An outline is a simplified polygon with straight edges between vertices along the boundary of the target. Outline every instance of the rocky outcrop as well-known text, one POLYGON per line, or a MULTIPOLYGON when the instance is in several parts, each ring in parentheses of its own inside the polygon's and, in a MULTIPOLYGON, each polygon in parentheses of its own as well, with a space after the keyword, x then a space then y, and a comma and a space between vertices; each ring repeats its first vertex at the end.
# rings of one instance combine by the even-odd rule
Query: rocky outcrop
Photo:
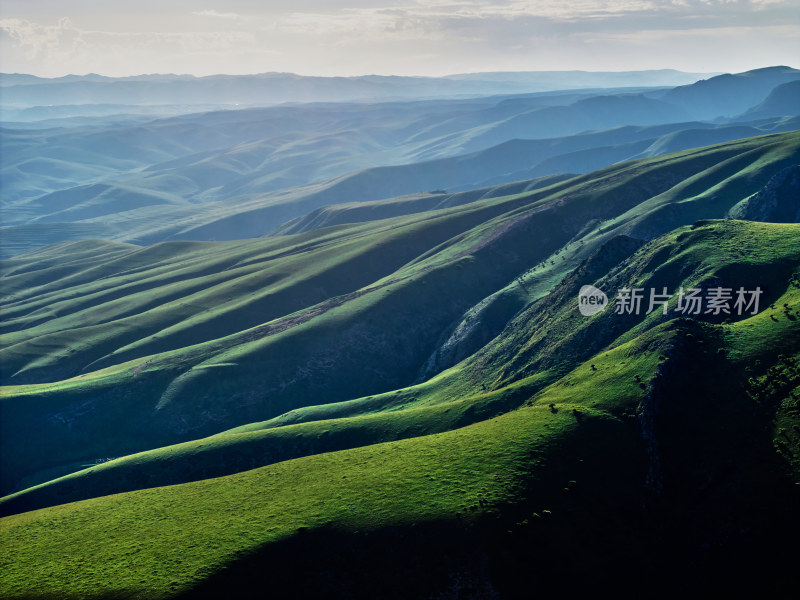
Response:
POLYGON ((730 217, 746 220, 763 222, 794 223, 800 222, 800 165, 793 165, 782 170, 772 177, 761 190, 734 206, 729 212, 730 217))

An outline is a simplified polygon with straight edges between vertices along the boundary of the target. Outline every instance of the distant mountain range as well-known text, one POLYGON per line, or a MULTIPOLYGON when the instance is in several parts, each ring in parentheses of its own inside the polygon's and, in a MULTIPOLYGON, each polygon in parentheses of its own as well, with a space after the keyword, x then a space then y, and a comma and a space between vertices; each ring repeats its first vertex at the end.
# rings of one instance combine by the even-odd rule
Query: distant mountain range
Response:
MULTIPOLYGON (((59 120, 58 127, 6 128, 0 141, 3 157, 0 185, 3 199, 1 253, 5 256, 58 241, 98 237, 134 243, 152 243, 172 239, 219 240, 264 236, 319 208, 333 204, 373 201, 440 190, 461 191, 550 175, 585 173, 614 163, 766 133, 796 130, 800 113, 794 100, 800 71, 777 66, 733 76, 722 76, 666 91, 602 91, 580 90, 472 98, 358 103, 303 104, 191 114, 156 119, 147 115, 59 120), (739 116, 699 121, 691 119, 715 104, 739 116), (743 85, 750 90, 731 99, 731 93, 743 85)), ((428 204, 405 203, 406 208, 428 204)))
POLYGON ((764 101, 750 109, 742 115, 742 118, 768 118, 780 115, 792 114, 798 112, 797 106, 800 106, 800 80, 795 80, 776 86, 764 100, 764 101))
POLYGON ((786 66, 777 66, 735 74, 724 74, 685 86, 681 86, 659 95, 662 100, 680 107, 690 112, 696 119, 711 119, 719 117, 732 117, 740 114, 766 99, 775 87, 800 78, 800 71, 786 66))
POLYGON ((289 73, 267 73, 255 75, 220 75, 201 77, 186 75, 149 75, 115 78, 91 74, 83 76, 72 75, 51 79, 19 74, 0 74, 0 102, 4 105, 20 107, 62 105, 101 104, 182 104, 267 105, 288 102, 335 102, 359 100, 448 97, 524 93, 584 88, 667 87, 691 83, 709 74, 688 73, 672 70, 650 71, 616 72, 555 71, 504 73, 485 73, 436 77, 363 76, 355 77, 323 77, 301 76, 289 73))

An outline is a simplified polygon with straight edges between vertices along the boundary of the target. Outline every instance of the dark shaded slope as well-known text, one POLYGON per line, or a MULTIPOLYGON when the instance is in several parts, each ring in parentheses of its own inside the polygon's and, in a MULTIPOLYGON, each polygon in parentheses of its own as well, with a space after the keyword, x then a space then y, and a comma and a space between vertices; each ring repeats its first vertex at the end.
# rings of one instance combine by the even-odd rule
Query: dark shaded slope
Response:
POLYGON ((793 165, 782 170, 773 177, 769 181, 764 187, 753 195, 734 206, 728 213, 735 218, 757 221, 791 223, 800 221, 800 165, 793 165))

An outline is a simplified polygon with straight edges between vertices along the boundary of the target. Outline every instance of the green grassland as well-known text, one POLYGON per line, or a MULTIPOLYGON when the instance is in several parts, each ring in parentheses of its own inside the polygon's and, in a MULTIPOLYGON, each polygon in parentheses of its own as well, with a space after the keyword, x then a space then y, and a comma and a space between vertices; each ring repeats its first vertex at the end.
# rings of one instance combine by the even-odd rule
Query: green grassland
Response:
MULTIPOLYGON (((292 410, 270 421, 245 425, 207 438, 111 460, 12 495, 0 502, 4 513, 116 492, 219 476, 291 458, 454 429, 517 408, 534 393, 606 347, 635 338, 671 318, 658 312, 638 317, 607 313, 588 320, 576 313, 573 303, 582 282, 591 281, 602 289, 614 280, 617 286, 665 287, 672 289, 698 287, 711 280, 748 289, 764 286, 764 306, 786 303, 784 325, 778 329, 771 344, 755 343, 746 356, 771 364, 784 352, 792 352, 796 327, 789 295, 782 295, 800 258, 800 239, 795 225, 760 224, 737 221, 724 221, 678 230, 639 250, 634 261, 628 258, 627 248, 604 247, 545 298, 521 313, 495 341, 462 363, 423 384, 360 399, 292 410), (613 273, 596 278, 599 272, 617 268, 613 273), (739 264, 744 251, 748 264, 739 264)), ((593 373, 595 383, 620 376, 614 371, 593 373)), ((758 315, 751 318, 767 322, 767 316, 758 315)), ((674 312, 675 298, 668 307, 674 312)))
MULTIPOLYGON (((42 581, 36 587, 42 594, 62 593, 66 596, 105 591, 126 591, 158 597, 188 587, 213 565, 217 566, 241 552, 297 534, 299 528, 306 528, 311 536, 319 528, 365 531, 462 516, 468 521, 519 497, 529 485, 528 479, 569 478, 570 473, 538 474, 549 469, 533 457, 558 452, 569 467, 585 456, 592 463, 599 458, 580 446, 602 432, 622 431, 620 406, 636 403, 644 393, 632 379, 613 376, 607 381, 628 380, 606 399, 595 397, 590 391, 593 381, 574 391, 566 402, 545 392, 534 399, 534 405, 455 431, 289 461, 237 475, 90 501, 92 520, 80 519, 76 525, 97 531, 98 544, 87 545, 88 555, 71 561, 79 571, 52 573, 53 587, 42 581), (181 555, 183 576, 177 578, 163 555, 185 538, 189 550, 181 555), (81 563, 96 571, 93 578, 81 573, 81 563), (113 521, 118 533, 102 536, 113 521), (121 513, 131 510, 130 516, 115 524, 121 513), (211 547, 200 541, 204 537, 215 540, 211 547), (63 580, 75 581, 74 587, 63 587, 63 580), (124 580, 116 571, 124 564, 124 580), (179 538, 170 524, 180 527, 179 538), (137 542, 121 545, 122 538, 137 542), (572 412, 581 407, 580 419, 572 412), (555 410, 547 405, 557 401, 555 410), (99 582, 114 582, 106 587, 99 582)), ((644 352, 630 345, 598 359, 598 364, 610 366, 621 360, 628 364, 627 372, 647 373, 658 360, 657 343, 644 352)), ((16 540, 32 549, 37 546, 32 519, 39 512, 3 519, 5 548, 11 552, 16 540)), ((83 511, 84 502, 42 511, 48 526, 68 536, 69 522, 83 511)), ((25 578, 31 567, 19 554, 3 578, 20 592, 33 589, 25 578)), ((616 448, 606 447, 603 452, 622 453, 642 444, 629 430, 616 448)), ((64 549, 45 528, 38 535, 49 538, 54 554, 38 553, 43 565, 50 563, 64 549)), ((84 529, 87 540, 96 537, 84 529)), ((566 464, 548 468, 562 470, 566 464)))
POLYGON ((0 596, 12 598, 217 597, 230 592, 245 597, 266 586, 278 597, 528 597, 530 571, 540 590, 556 590, 570 577, 577 588, 616 584, 637 589, 654 578, 667 588, 674 569, 723 590, 725 569, 745 569, 777 586, 791 580, 790 560, 778 542, 800 532, 800 522, 786 507, 797 503, 800 355, 800 225, 724 220, 726 213, 800 158, 800 133, 747 139, 609 167, 589 175, 496 193, 381 220, 337 224, 280 237, 224 242, 170 242, 144 248, 113 242, 69 242, 3 261, 3 387, 0 402, 2 468, 0 596), (675 313, 579 315, 575 298, 584 283, 604 290, 725 286, 763 289, 759 314, 680 317, 675 313))
MULTIPOLYGON (((576 546, 568 571, 596 577, 595 584, 607 584, 614 561, 625 560, 633 572, 644 564, 637 551, 663 560, 669 548, 695 560, 699 541, 721 544, 731 523, 749 516, 752 502, 762 508, 765 488, 786 500, 779 465, 770 466, 771 434, 755 437, 742 447, 742 433, 776 410, 762 397, 734 393, 743 379, 741 365, 770 364, 779 348, 766 348, 747 334, 728 336, 728 329, 757 330, 762 319, 774 323, 767 313, 726 325, 680 319, 668 321, 593 356, 558 381, 529 397, 524 407, 461 429, 295 459, 225 477, 108 496, 3 518, 4 595, 8 597, 169 597, 180 594, 210 598, 226 589, 240 594, 265 578, 280 597, 311 597, 344 587, 357 597, 370 597, 380 576, 395 595, 377 593, 378 598, 412 595, 424 590, 448 591, 452 566, 471 567, 473 548, 451 549, 450 564, 430 566, 430 548, 440 549, 442 535, 464 540, 488 556, 494 572, 501 571, 498 543, 518 547, 529 538, 549 547, 542 558, 534 547, 515 563, 534 557, 533 576, 554 576, 565 569, 549 570, 567 558, 559 546, 605 536, 611 555, 595 555, 592 547, 576 546), (379 559, 394 558, 390 565, 364 559, 378 574, 358 575, 363 568, 336 557, 342 549, 348 557, 388 541, 393 547, 379 552, 379 559), (703 520, 701 529, 680 542, 669 538, 669 528, 683 519, 703 520), (720 504, 720 486, 733 486, 745 505, 720 504), (333 574, 331 579, 308 577, 305 569, 333 574), (652 515, 641 514, 640 503, 652 503, 652 515), (697 477, 716 480, 710 492, 697 477), (650 434, 657 443, 658 461, 653 457, 650 434), (312 565, 302 558, 306 552, 321 563, 312 565), (695 375, 714 376, 709 385, 695 375), (642 531, 655 535, 661 550, 642 531), (687 427, 702 435, 686 436, 687 427), (738 461, 732 475, 728 461, 738 461)), ((703 237, 725 234, 732 242, 752 239, 753 233, 797 238, 797 226, 749 225, 735 221, 705 224, 687 249, 703 248, 720 267, 728 263, 703 244, 703 237)), ((787 318, 763 336, 790 345, 797 339, 797 321, 787 318)), ((800 295, 788 276, 783 300, 792 315, 800 310, 800 295)), ((470 587, 488 585, 479 572, 462 572, 470 587)), ((676 240, 690 229, 660 240, 660 249, 675 250, 676 240)), ((631 263, 648 261, 640 252, 631 263)), ((629 581, 642 581, 635 572, 629 581)))
MULTIPOLYGON (((114 243, 79 242, 4 261, 3 376, 14 385, 5 389, 2 400, 3 489, 7 493, 54 477, 52 469, 75 470, 74 466, 192 440, 302 408, 388 393, 415 384, 424 365, 472 308, 489 298, 496 311, 482 322, 491 340, 522 307, 549 292, 570 271, 620 233, 644 238, 702 218, 721 217, 733 205, 763 187, 774 172, 797 159, 800 138, 797 133, 774 135, 628 163, 539 189, 386 220, 326 228, 292 236, 228 242, 170 242, 142 249, 114 243), (510 302, 494 303, 497 291, 507 287, 515 290, 510 302), (113 442, 101 433, 110 421, 117 423, 113 442), (32 429, 42 433, 34 440, 24 433, 32 429)), ((558 348, 535 348, 536 335, 512 322, 513 334, 495 341, 472 360, 485 365, 425 386, 452 399, 473 395, 534 374, 540 386, 612 340, 608 335, 566 360, 566 346, 579 335, 565 336, 558 348), (508 338, 518 359, 501 350, 508 338)), ((543 303, 534 302, 519 318, 529 324, 543 303)), ((430 376, 455 364, 440 360, 430 376)), ((560 325, 565 333, 574 325, 567 319, 560 325)))

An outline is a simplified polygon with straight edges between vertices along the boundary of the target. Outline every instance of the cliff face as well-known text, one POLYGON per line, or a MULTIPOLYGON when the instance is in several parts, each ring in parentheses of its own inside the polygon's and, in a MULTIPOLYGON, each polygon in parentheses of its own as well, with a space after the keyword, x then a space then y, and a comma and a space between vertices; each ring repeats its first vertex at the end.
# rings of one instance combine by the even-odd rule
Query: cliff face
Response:
POLYGON ((764 222, 774 222, 787 223, 800 222, 800 164, 784 168, 772 177, 764 188, 738 204, 731 209, 729 216, 740 219, 764 222))

